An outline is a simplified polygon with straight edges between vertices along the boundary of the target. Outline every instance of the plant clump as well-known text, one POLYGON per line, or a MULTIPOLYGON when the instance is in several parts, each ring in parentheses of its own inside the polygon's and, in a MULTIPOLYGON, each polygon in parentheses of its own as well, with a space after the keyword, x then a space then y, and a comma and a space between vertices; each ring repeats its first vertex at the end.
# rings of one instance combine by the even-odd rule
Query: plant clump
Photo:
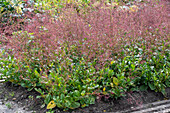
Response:
POLYGON ((103 97, 107 99, 112 98, 119 98, 129 91, 147 90, 149 88, 157 92, 161 92, 166 96, 165 88, 170 86, 170 80, 169 71, 170 73, 169 48, 169 19, 167 2, 150 0, 145 0, 144 3, 138 3, 134 5, 127 10, 116 5, 109 5, 103 2, 96 6, 89 8, 93 4, 83 8, 79 11, 71 4, 66 4, 66 7, 61 8, 61 12, 55 19, 47 10, 47 13, 40 13, 30 12, 25 14, 24 18, 18 19, 23 22, 18 24, 22 26, 22 28, 15 30, 11 30, 11 35, 7 37, 6 49, 2 50, 0 55, 1 69, 0 67, 1 78, 16 84, 26 87, 30 90, 34 89, 40 93, 40 97, 44 98, 44 101, 47 105, 47 109, 51 109, 55 107, 62 108, 66 110, 89 106, 91 104, 95 104, 96 99, 100 99, 103 97))

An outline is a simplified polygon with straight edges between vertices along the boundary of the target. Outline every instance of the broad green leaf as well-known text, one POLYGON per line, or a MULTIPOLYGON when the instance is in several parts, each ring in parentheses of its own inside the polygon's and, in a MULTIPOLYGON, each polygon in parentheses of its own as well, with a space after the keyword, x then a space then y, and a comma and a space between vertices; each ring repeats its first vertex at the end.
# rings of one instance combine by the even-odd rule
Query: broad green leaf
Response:
POLYGON ((90 100, 89 104, 95 104, 95 98, 93 96, 89 98, 90 100))
POLYGON ((117 87, 119 83, 119 80, 115 77, 113 77, 113 82, 117 87))
POLYGON ((23 87, 26 87, 26 84, 25 83, 21 83, 22 88, 23 87))
POLYGON ((71 105, 71 104, 70 100, 66 100, 65 105, 65 106, 69 108, 71 105))
POLYGON ((168 86, 166 87, 170 87, 170 83, 168 79, 165 81, 165 84, 168 86))
POLYGON ((148 87, 149 86, 143 85, 141 86, 140 87, 141 92, 142 91, 146 91, 148 87))
POLYGON ((82 96, 84 96, 86 92, 84 89, 81 93, 82 96))
POLYGON ((64 94, 61 94, 60 97, 61 100, 64 100, 65 96, 64 94))
POLYGON ((167 94, 167 92, 166 94, 164 87, 161 91, 161 92, 166 98, 167 94))
POLYGON ((36 69, 35 68, 34 72, 37 77, 40 77, 40 75, 36 69))
POLYGON ((155 90, 155 86, 153 84, 149 83, 148 84, 151 90, 155 90))
POLYGON ((74 109, 80 107, 80 103, 76 102, 73 102, 71 105, 71 109, 74 109))

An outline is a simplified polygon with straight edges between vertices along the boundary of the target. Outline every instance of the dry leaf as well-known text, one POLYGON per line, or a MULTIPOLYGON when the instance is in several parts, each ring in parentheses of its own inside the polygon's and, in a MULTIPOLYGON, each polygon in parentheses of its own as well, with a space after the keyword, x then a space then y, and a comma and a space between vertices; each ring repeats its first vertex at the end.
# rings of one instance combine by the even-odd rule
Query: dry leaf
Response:
POLYGON ((56 107, 56 105, 53 99, 52 102, 51 100, 47 106, 47 109, 51 109, 55 107, 56 107))

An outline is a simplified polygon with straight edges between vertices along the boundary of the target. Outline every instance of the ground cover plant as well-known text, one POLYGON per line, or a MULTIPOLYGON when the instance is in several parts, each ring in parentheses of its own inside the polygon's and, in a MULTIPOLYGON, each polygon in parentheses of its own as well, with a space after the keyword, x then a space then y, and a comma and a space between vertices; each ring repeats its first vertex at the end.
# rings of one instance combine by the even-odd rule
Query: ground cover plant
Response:
MULTIPOLYGON (((169 15, 168 2, 166 1, 145 0, 142 2, 134 2, 133 7, 126 9, 117 4, 111 5, 101 1, 96 5, 89 3, 87 7, 83 7, 79 12, 76 8, 74 4, 66 3, 66 5, 60 9, 61 13, 55 18, 51 15, 49 11, 43 13, 33 12, 25 13, 24 18, 19 18, 14 27, 21 26, 19 29, 3 29, 3 32, 9 31, 11 35, 2 34, 7 41, 6 48, 2 47, 0 60, 1 64, 1 79, 26 87, 30 90, 35 90, 41 94, 38 98, 44 98, 44 101, 47 105, 47 109, 51 109, 56 106, 65 110, 88 106, 95 103, 96 99, 100 100, 102 98, 110 99, 111 98, 118 98, 125 95, 125 92, 150 89, 157 92, 161 92, 166 96, 165 88, 170 86, 170 78, 169 74, 170 70, 169 41, 169 15)), ((1 41, 1 46, 5 45, 1 41)))

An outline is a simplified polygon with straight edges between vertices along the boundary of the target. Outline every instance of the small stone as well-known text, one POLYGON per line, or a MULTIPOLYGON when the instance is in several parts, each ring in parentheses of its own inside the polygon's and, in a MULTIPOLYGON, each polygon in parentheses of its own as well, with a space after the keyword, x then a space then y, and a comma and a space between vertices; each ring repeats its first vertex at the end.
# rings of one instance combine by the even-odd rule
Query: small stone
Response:
POLYGON ((13 101, 17 99, 15 98, 12 99, 13 101))

